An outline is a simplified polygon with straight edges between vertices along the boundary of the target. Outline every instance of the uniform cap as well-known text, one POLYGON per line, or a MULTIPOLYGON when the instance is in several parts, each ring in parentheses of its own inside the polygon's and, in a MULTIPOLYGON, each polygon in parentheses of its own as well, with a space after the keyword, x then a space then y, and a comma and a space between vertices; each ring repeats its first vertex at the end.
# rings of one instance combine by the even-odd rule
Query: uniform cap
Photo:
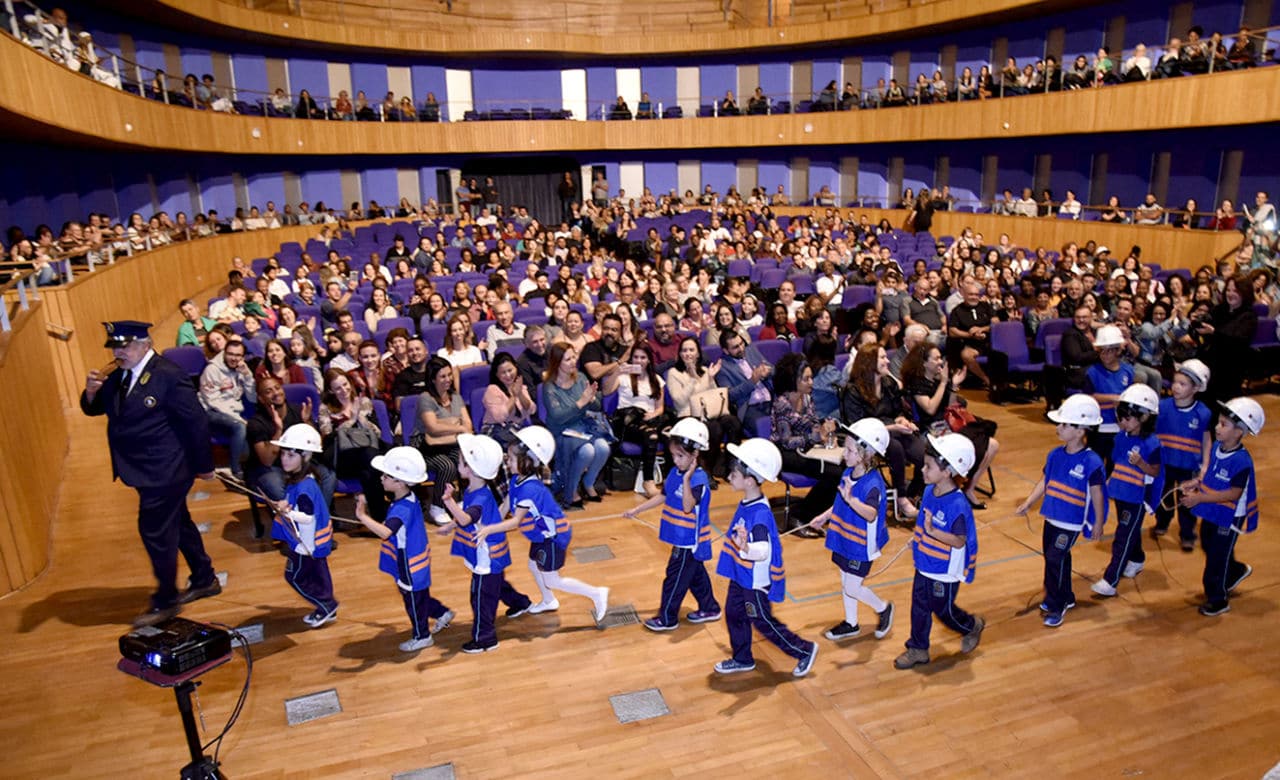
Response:
POLYGON ((136 340, 148 338, 151 323, 129 320, 109 321, 103 323, 107 336, 105 347, 112 348, 126 346, 136 340))

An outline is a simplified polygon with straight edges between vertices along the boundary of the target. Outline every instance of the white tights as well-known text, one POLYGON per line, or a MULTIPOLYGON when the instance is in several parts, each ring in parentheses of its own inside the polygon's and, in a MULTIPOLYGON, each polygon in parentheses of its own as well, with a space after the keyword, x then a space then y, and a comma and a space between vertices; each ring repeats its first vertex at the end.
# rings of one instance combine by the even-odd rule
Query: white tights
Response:
POLYGON ((534 560, 530 559, 528 565, 541 594, 542 603, 549 603, 556 600, 553 590, 559 590, 564 592, 583 596, 593 600, 597 597, 600 589, 589 585, 573 578, 563 577, 556 571, 547 572, 540 570, 534 560))
POLYGON ((842 594, 846 622, 852 626, 858 625, 858 603, 862 602, 868 605, 877 613, 882 612, 886 607, 886 603, 868 587, 863 584, 864 578, 841 570, 842 594))

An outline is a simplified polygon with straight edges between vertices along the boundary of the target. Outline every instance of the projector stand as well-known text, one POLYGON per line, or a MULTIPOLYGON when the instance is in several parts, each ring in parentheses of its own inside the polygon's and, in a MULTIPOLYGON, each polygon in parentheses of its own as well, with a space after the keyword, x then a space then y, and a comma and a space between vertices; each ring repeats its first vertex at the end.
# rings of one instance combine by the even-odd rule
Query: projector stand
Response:
POLYGON ((198 683, 188 680, 175 685, 174 690, 178 708, 182 718, 185 735, 192 761, 181 770, 180 780, 225 780, 215 761, 202 753, 202 747, 192 708, 191 697, 198 683))
POLYGON ((204 754, 192 706, 192 696, 198 684, 195 679, 210 670, 228 662, 232 656, 228 655, 177 675, 165 675, 158 670, 123 658, 117 664, 118 670, 154 685, 173 689, 182 721, 191 762, 181 769, 180 780, 225 780, 225 776, 219 771, 217 763, 210 757, 204 754))

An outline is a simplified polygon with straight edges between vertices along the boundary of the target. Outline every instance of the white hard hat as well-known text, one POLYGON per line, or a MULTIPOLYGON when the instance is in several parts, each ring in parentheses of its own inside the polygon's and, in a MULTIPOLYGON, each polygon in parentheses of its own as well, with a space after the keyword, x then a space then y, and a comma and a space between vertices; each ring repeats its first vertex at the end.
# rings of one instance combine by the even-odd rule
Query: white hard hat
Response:
POLYGON ((282 448, 300 450, 313 453, 318 453, 322 452, 321 434, 308 424, 300 423, 291 426, 285 430, 280 439, 272 440, 272 444, 282 448))
POLYGON ((1101 409, 1097 401, 1090 394, 1078 393, 1067 398, 1058 409, 1050 411, 1047 415, 1052 422, 1079 426, 1096 426, 1102 423, 1101 409))
POLYGON ((1124 337, 1119 328, 1113 325, 1104 325, 1096 331, 1094 342, 1094 347, 1098 349, 1123 346, 1125 341, 1124 337))
POLYGON ((1251 398, 1245 397, 1239 397, 1220 404, 1233 419, 1250 433, 1256 436, 1259 435, 1265 423, 1265 414, 1260 404, 1251 398))
POLYGON ((868 417, 856 421, 851 425, 842 426, 846 431, 857 439, 859 443, 870 447, 879 455, 884 456, 890 441, 890 435, 885 425, 879 419, 868 417))
POLYGON ((1184 362, 1175 364, 1175 371, 1184 374, 1195 384, 1198 391, 1204 391, 1208 386, 1210 380, 1211 374, 1210 370, 1207 365, 1198 359, 1193 358, 1184 362))
POLYGON ((503 457, 503 450, 501 445, 489 436, 463 433, 456 436, 461 456, 472 472, 482 479, 489 480, 496 477, 500 469, 503 457))
POLYGON ((945 466, 951 468, 958 476, 966 476, 972 469, 976 460, 975 450, 971 440, 960 434, 953 433, 940 436, 928 435, 929 444, 945 466))
POLYGON ((704 451, 709 449, 709 432, 707 426, 700 420, 690 417, 685 417, 677 421, 667 432, 667 436, 671 439, 681 439, 693 445, 695 449, 704 451))
POLYGON ((727 449, 752 475, 765 482, 776 482, 782 467, 782 457, 776 445, 766 439, 758 438, 751 438, 739 444, 728 444, 727 449))
POLYGON ((556 447, 554 437, 549 430, 541 426, 529 426, 517 430, 515 435, 530 453, 544 466, 549 466, 555 452, 556 447))
POLYGON ((1136 383, 1126 388, 1119 396, 1118 403, 1128 404, 1153 414, 1159 414, 1159 396, 1153 388, 1143 383, 1136 383))
POLYGON ((408 484, 419 484, 426 481, 428 476, 425 460, 420 452, 415 448, 407 446, 398 446, 391 449, 384 455, 375 456, 371 461, 373 468, 408 484))

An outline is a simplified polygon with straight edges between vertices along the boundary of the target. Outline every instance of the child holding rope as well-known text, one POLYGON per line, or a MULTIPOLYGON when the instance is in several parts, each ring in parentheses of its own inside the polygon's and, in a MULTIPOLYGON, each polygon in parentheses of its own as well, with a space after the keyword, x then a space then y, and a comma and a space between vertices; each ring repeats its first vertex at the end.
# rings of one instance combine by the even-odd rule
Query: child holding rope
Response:
POLYGON ((311 473, 311 458, 322 451, 321 438, 318 432, 308 424, 295 424, 286 429, 280 439, 270 442, 280 448, 281 465, 285 475, 285 496, 281 501, 271 502, 274 513, 271 536, 285 545, 285 580, 296 592, 316 608, 302 619, 308 627, 315 629, 336 620, 338 603, 333 594, 332 582, 327 559, 332 547, 332 529, 327 505, 317 482, 311 473))
POLYGON ((1113 467, 1106 487, 1108 495, 1114 500, 1117 513, 1117 529, 1113 540, 1110 561, 1102 577, 1090 587, 1093 592, 1102 597, 1114 597, 1121 577, 1134 578, 1144 567, 1145 556, 1142 546, 1141 529, 1146 508, 1159 504, 1163 485, 1161 474, 1161 447, 1155 431, 1160 404, 1156 391, 1145 384, 1133 384, 1121 393, 1116 409, 1117 423, 1120 429, 1113 443, 1113 467))
POLYGON ((1181 547, 1184 552, 1193 552, 1196 540, 1196 517, 1188 507, 1178 506, 1176 488, 1185 482, 1201 478, 1207 469, 1212 447, 1211 410, 1195 396, 1206 390, 1211 376, 1209 368, 1200 360, 1192 359, 1176 365, 1170 388, 1171 396, 1162 400, 1155 432, 1161 443, 1165 486, 1174 493, 1174 501, 1167 503, 1163 500, 1154 510, 1156 521, 1150 533, 1154 540, 1166 535, 1176 509, 1181 547))

